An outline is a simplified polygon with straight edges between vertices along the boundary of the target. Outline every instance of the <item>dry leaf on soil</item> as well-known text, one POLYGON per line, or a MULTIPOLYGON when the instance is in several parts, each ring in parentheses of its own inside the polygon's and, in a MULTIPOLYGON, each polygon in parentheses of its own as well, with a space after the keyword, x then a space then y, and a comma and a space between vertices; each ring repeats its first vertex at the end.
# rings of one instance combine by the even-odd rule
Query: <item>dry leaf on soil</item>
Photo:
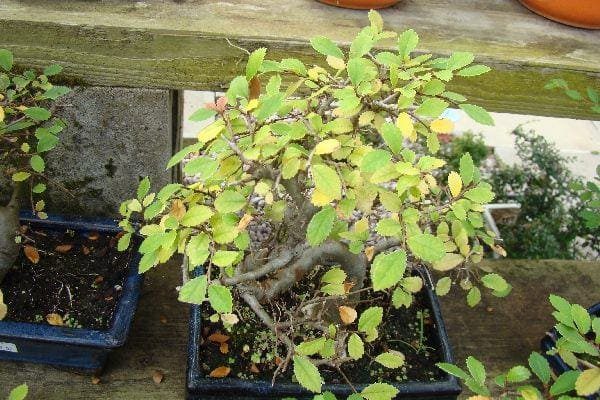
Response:
POLYGON ((35 264, 39 263, 40 259, 40 256, 38 250, 32 246, 28 245, 27 244, 24 248, 24 253, 31 263, 35 264))
POLYGON ((101 383, 101 379, 99 377, 93 376, 91 379, 91 383, 95 385, 97 385, 101 383))
POLYGON ((221 343, 219 347, 220 352, 223 354, 228 354, 229 352, 229 345, 226 343, 221 343))
POLYGON ((260 371, 256 365, 255 363, 252 363, 250 367, 250 371, 253 373, 258 374, 260 371))
POLYGON ((46 316, 47 323, 53 326, 63 326, 64 322, 63 321, 63 317, 60 315, 55 313, 51 313, 46 316))
POLYGON ((98 232, 90 232, 89 236, 88 234, 88 239, 92 241, 94 241, 98 240, 100 236, 98 232))
POLYGON ((152 381, 153 379, 154 383, 159 384, 163 381, 164 377, 164 376, 163 372, 159 370, 155 370, 152 374, 152 381))
POLYGON ((55 250, 56 252, 64 254, 70 251, 73 247, 73 245, 71 244, 64 244, 62 245, 56 246, 55 250))
POLYGON ((221 344, 227 342, 230 338, 230 337, 219 332, 215 332, 208 337, 208 340, 212 342, 221 344))
POLYGON ((341 306, 338 308, 339 314, 341 319, 344 324, 350 324, 354 322, 356 320, 357 316, 357 311, 354 309, 350 307, 346 306, 341 306))
POLYGON ((216 368, 212 371, 210 372, 209 376, 215 378, 223 378, 227 376, 228 376, 231 371, 230 367, 222 366, 216 368))

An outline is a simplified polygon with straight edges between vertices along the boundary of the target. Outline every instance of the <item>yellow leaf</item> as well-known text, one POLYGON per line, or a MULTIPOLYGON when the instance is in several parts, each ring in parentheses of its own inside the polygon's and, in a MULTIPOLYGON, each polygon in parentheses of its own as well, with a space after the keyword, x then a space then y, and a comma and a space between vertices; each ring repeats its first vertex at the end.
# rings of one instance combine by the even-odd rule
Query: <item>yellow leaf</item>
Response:
POLYGON ((197 137, 199 141, 206 143, 214 139, 223 131, 224 127, 224 122, 221 120, 217 120, 200 131, 197 137))
POLYGON ((0 108, 0 122, 2 122, 4 120, 5 116, 4 108, 1 105, 0 108))
POLYGON ((433 263, 433 269, 440 271, 447 271, 453 269, 462 263, 464 259, 461 255, 453 253, 447 253, 442 259, 438 261, 433 263))
POLYGON ((597 392, 600 388, 600 368, 597 367, 588 369, 581 373, 581 374, 576 381, 575 386, 578 395, 583 396, 590 396, 597 392))
POLYGON ((254 98, 255 99, 250 100, 246 106, 245 109, 246 111, 250 111, 258 107, 259 103, 258 99, 254 98))
POLYGON ((328 64, 328 65, 337 70, 343 70, 346 66, 343 60, 339 58, 332 56, 327 56, 326 60, 328 64))
POLYGON ((372 260, 374 256, 375 249, 374 246, 368 246, 370 247, 366 247, 364 251, 368 261, 372 261, 372 260))
POLYGON ((335 199, 331 196, 322 192, 317 189, 316 188, 313 192, 311 199, 312 204, 316 206, 324 206, 328 204, 335 199))
POLYGON ((414 134, 414 124, 412 119, 409 114, 404 112, 399 114, 396 121, 396 125, 400 130, 402 134, 405 138, 410 138, 411 141, 414 134))
POLYGON ((353 308, 346 306, 339 306, 338 309, 340 317, 340 318, 344 324, 350 324, 354 322, 356 320, 357 316, 357 311, 353 308))
POLYGON ((358 119, 359 126, 365 126, 371 123, 371 122, 375 117, 375 113, 372 111, 364 111, 359 117, 359 121, 358 119))
POLYGON ((448 184, 452 197, 456 197, 461 193, 462 189, 462 180, 459 174, 453 171, 449 174, 448 179, 448 184))
POLYGON ((452 133, 453 129, 454 129, 454 125, 452 121, 448 119, 442 118, 443 119, 438 119, 431 122, 430 127, 431 131, 435 132, 436 133, 445 134, 452 133))
POLYGON ((315 153, 320 155, 323 154, 329 154, 336 150, 341 146, 340 142, 336 139, 327 139, 317 144, 315 148, 315 153))
POLYGON ((6 317, 7 313, 7 306, 3 301, 3 294, 1 290, 0 291, 0 320, 2 320, 6 317))

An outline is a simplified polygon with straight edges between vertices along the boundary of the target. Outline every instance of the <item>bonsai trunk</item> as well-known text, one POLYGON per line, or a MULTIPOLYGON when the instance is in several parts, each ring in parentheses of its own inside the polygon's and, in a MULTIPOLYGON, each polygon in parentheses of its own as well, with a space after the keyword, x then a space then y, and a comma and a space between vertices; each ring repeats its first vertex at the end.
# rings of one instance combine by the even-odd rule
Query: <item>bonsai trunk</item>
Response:
POLYGON ((11 198, 8 204, 4 206, 0 206, 0 282, 3 280, 7 272, 13 265, 19 253, 19 245, 14 241, 19 229, 20 190, 20 185, 15 185, 11 198))

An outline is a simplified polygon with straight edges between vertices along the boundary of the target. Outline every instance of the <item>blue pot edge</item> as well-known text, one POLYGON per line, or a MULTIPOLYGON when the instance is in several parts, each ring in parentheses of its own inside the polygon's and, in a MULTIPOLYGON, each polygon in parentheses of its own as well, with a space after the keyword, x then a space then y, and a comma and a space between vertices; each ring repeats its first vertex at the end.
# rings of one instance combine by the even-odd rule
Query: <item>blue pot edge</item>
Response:
MULTIPOLYGON (((262 381, 247 381, 235 378, 225 378, 217 380, 205 378, 198 368, 200 357, 199 351, 201 332, 201 307, 197 305, 190 305, 190 316, 188 350, 188 366, 186 376, 186 388, 188 396, 199 394, 230 394, 244 392, 251 396, 304 396, 312 394, 297 384, 289 383, 278 383, 273 387, 270 382, 262 381)), ((438 396, 457 396, 462 392, 462 388, 457 378, 449 374, 445 374, 447 379, 433 382, 420 382, 390 383, 399 390, 398 396, 404 395, 413 396, 423 394, 434 394, 438 396)), ((454 364, 454 360, 449 339, 441 313, 439 301, 433 290, 433 283, 428 271, 423 268, 416 269, 425 281, 425 288, 431 307, 438 334, 443 362, 454 364)), ((327 384, 323 386, 323 391, 331 391, 336 394, 347 395, 352 394, 351 389, 345 384, 327 384)), ((202 268, 198 268, 193 273, 194 278, 203 274, 202 268)), ((356 384, 356 389, 360 391, 369 384, 356 384)))
MULTIPOLYGON (((136 250, 134 254, 130 262, 129 274, 123 286, 123 292, 115 311, 110 329, 104 331, 51 326, 41 324, 5 321, 0 322, 0 336, 3 340, 12 338, 16 339, 69 344, 109 349, 120 347, 125 343, 130 330, 141 292, 141 287, 144 277, 138 273, 138 267, 141 256, 136 250)), ((47 227, 68 227, 75 230, 84 231, 96 231, 106 233, 117 233, 121 231, 116 220, 105 218, 93 218, 71 217, 56 215, 48 215, 48 219, 42 220, 36 217, 32 212, 25 211, 20 214, 21 221, 30 222, 47 227)))

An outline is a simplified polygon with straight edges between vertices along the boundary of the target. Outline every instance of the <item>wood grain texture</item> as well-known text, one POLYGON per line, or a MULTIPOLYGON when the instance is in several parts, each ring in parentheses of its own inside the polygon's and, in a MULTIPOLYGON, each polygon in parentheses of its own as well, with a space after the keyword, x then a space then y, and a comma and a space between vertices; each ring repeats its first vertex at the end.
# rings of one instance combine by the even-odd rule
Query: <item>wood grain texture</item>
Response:
MULTIPOLYGON (((31 400, 172 400, 184 398, 188 317, 187 306, 177 303, 174 288, 179 282, 179 269, 174 263, 153 270, 147 277, 143 294, 128 343, 112 355, 99 385, 93 385, 88 376, 82 376, 39 365, 0 362, 0 398, 5 398, 9 388, 25 381, 30 385, 31 400), (157 369, 164 372, 164 380, 160 385, 152 382, 152 372, 157 369), (167 317, 166 323, 161 323, 161 316, 167 317)), ((473 355, 484 361, 490 374, 497 374, 518 363, 525 363, 530 351, 539 349, 539 341, 546 330, 552 326, 551 307, 547 300, 549 293, 559 294, 574 302, 587 306, 600 300, 600 263, 563 261, 508 261, 489 261, 488 265, 505 276, 514 287, 512 294, 504 299, 485 297, 481 306, 471 310, 466 304, 463 292, 456 292, 442 299, 442 310, 457 361, 462 365, 467 355, 473 355)))
MULTIPOLYGON (((93 85, 222 90, 233 75, 242 71, 245 54, 229 45, 226 39, 249 50, 262 46, 269 47, 269 58, 298 57, 309 63, 317 61, 307 40, 319 33, 347 45, 359 28, 367 23, 366 12, 331 7, 312 0, 189 0, 185 1, 153 0, 138 2, 119 0, 91 1, 65 0, 3 0, 0 4, 0 47, 10 48, 16 55, 19 63, 26 66, 42 66, 54 61, 66 66, 66 81, 93 85)), ((394 7, 381 11, 389 28, 400 31, 412 26, 421 36, 420 50, 442 55, 461 50, 473 51, 481 62, 489 64, 495 71, 482 77, 456 83, 453 88, 492 110, 499 111, 599 119, 586 107, 566 98, 562 93, 543 91, 542 85, 553 77, 563 77, 580 89, 589 86, 600 87, 600 32, 571 28, 543 19, 511 0, 404 0, 394 7)))

